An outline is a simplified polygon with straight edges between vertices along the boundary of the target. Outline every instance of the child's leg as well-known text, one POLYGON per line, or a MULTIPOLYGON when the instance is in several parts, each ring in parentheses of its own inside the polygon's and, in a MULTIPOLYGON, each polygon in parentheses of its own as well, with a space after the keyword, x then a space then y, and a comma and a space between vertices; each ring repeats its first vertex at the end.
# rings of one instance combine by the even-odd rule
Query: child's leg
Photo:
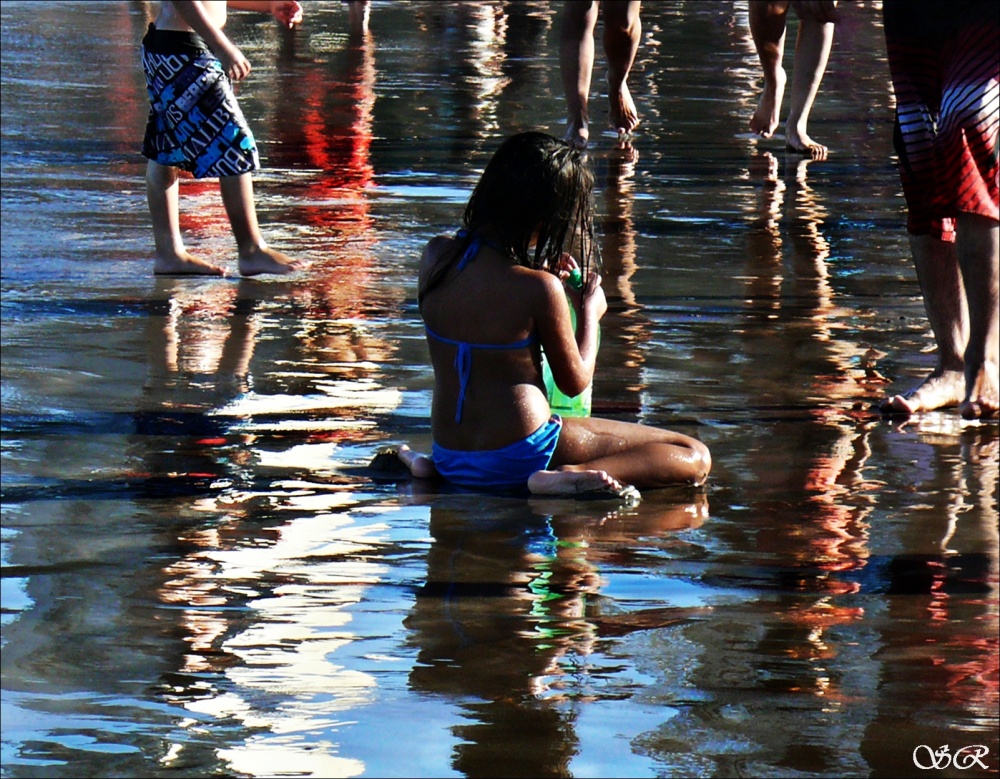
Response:
POLYGON ((834 36, 834 23, 821 21, 808 15, 804 15, 800 18, 794 58, 793 80, 789 113, 786 123, 786 145, 791 149, 808 155, 813 159, 827 159, 828 148, 810 139, 807 132, 809 116, 826 68, 834 36))
POLYGON ((965 368, 965 396, 959 410, 964 418, 996 417, 1000 408, 1000 318, 998 305, 1000 257, 999 227, 997 220, 978 214, 960 212, 957 219, 956 248, 963 277, 970 324, 968 344, 964 354, 965 368))
POLYGON ((438 474, 431 457, 427 455, 421 454, 413 451, 407 445, 403 444, 398 447, 398 457, 410 471, 415 478, 427 479, 436 477, 438 474))
POLYGON ((964 351, 968 342, 969 317, 963 280, 957 256, 955 243, 941 240, 932 235, 911 235, 910 244, 915 269, 922 293, 925 310, 937 347, 937 365, 930 375, 919 384, 903 394, 887 396, 880 403, 882 410, 911 414, 956 406, 962 401, 965 379, 964 351))
POLYGON ((787 14, 790 1, 776 2, 772 0, 749 0, 749 24, 752 38, 761 63, 764 79, 764 88, 757 108, 750 121, 750 130, 764 138, 770 138, 780 123, 780 112, 786 78, 782 64, 787 14))
POLYGON ((598 5, 597 1, 565 0, 561 14, 560 47, 560 68, 567 108, 567 123, 565 140, 579 148, 585 147, 589 139, 589 117, 588 106, 595 47, 594 35, 598 14, 598 5))
POLYGON ((154 263, 154 274, 224 275, 226 271, 222 267, 200 260, 189 253, 184 246, 179 224, 179 177, 177 169, 148 160, 146 178, 147 200, 153 227, 156 255, 154 263))
POLYGON ((603 44, 608 66, 607 80, 610 109, 610 125, 621 134, 630 134, 639 124, 638 113, 628 87, 627 81, 639 47, 641 35, 640 0, 603 0, 604 26, 603 44))
POLYGON ((535 495, 584 495, 605 490, 620 492, 623 488, 622 484, 604 470, 590 470, 551 469, 536 472, 529 477, 527 484, 530 492, 535 495))
POLYGON ((566 473, 589 471, 605 472, 613 479, 640 489, 682 484, 700 485, 706 480, 711 467, 711 458, 708 448, 697 440, 681 434, 642 425, 595 418, 566 418, 551 466, 552 471, 566 473))
POLYGON ((250 276, 266 273, 285 274, 307 267, 306 263, 294 260, 286 255, 267 246, 260 232, 254 204, 252 177, 250 172, 235 176, 224 176, 219 179, 222 198, 238 247, 239 268, 241 275, 250 276))

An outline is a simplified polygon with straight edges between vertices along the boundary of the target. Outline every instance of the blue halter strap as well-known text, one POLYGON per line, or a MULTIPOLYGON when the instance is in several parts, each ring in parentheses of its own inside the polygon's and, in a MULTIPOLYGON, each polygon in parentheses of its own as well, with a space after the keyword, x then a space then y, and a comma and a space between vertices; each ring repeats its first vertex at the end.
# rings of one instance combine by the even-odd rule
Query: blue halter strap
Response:
MULTIPOLYGON (((456 354, 454 364, 459 380, 459 394, 455 418, 455 423, 460 423, 468 384, 471 373, 472 357, 472 350, 504 350, 524 348, 531 346, 537 339, 535 334, 530 335, 526 338, 510 344, 483 344, 466 342, 448 338, 438 334, 425 324, 425 330, 427 334, 436 340, 456 347, 456 354)), ((460 259, 457 268, 460 272, 478 252, 482 242, 478 236, 473 236, 468 247, 460 259)), ((458 231, 456 237, 460 239, 469 235, 465 229, 458 231)))

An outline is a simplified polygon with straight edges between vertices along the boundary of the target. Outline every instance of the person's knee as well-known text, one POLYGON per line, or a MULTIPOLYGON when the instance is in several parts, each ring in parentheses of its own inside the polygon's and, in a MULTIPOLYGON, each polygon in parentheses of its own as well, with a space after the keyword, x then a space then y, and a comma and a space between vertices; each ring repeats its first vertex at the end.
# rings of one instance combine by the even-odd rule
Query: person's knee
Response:
POLYGON ((592 34, 596 26, 598 15, 598 7, 597 2, 583 2, 576 0, 568 0, 564 5, 561 17, 561 27, 563 36, 579 37, 588 33, 592 34))
POLYGON ((690 447, 689 462, 692 472, 692 479, 695 484, 701 484, 707 479, 712 467, 712 458, 709 448, 704 444, 696 439, 690 439, 689 446, 690 447))
POLYGON ((779 19, 785 19, 791 5, 791 0, 750 0, 748 7, 749 16, 751 21, 757 21, 779 19))
POLYGON ((167 188, 173 185, 179 179, 179 173, 177 168, 170 166, 162 165, 150 160, 147 166, 146 177, 148 182, 162 188, 167 188))
POLYGON ((641 33, 641 22, 639 14, 638 4, 628 3, 620 3, 604 6, 604 23, 605 35, 636 37, 641 33))

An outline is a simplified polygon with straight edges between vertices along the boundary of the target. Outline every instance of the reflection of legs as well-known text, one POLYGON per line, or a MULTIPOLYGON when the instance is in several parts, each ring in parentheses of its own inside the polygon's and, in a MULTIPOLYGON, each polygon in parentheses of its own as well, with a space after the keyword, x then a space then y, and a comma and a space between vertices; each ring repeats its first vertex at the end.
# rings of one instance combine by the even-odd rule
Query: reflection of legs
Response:
POLYGON ((635 303, 635 296, 629 280, 636 270, 636 235, 633 216, 634 202, 633 181, 638 152, 627 138, 623 138, 616 148, 609 152, 607 161, 608 171, 604 192, 606 205, 606 216, 602 226, 602 280, 607 296, 621 298, 631 308, 635 303))
POLYGON ((749 0, 749 22, 751 34, 760 60, 764 78, 764 88, 756 110, 750 121, 750 130, 764 138, 771 138, 780 121, 780 111, 786 80, 786 76, 782 63, 787 15, 790 2, 775 2, 771 0, 749 0))
POLYGON ((796 42, 790 110, 786 124, 786 144, 789 149, 806 153, 814 159, 826 159, 828 148, 815 142, 808 136, 807 128, 810 112, 825 71, 834 36, 834 23, 821 21, 805 15, 799 22, 799 30, 796 42))
POLYGON ((188 252, 184 246, 179 224, 179 176, 178 169, 149 160, 147 164, 146 181, 147 199, 153 227, 156 255, 154 263, 154 274, 164 274, 224 275, 223 268, 196 258, 188 252))
POLYGON ((250 276, 265 273, 286 274, 305 266, 304 265, 267 246, 260 232, 255 208, 251 173, 246 173, 241 175, 220 177, 219 181, 223 202, 237 243, 240 273, 245 276, 250 276))
POLYGON ((638 114, 627 84, 627 80, 640 44, 641 28, 639 0, 603 0, 604 18, 603 44, 608 66, 607 80, 610 109, 610 125, 621 135, 631 133, 639 124, 638 114))
POLYGON ((358 35, 367 32, 369 27, 370 7, 370 0, 345 0, 348 6, 349 28, 352 35, 358 35))
POLYGON ((1000 261, 998 222, 990 218, 969 213, 960 213, 957 220, 956 247, 968 306, 969 326, 968 344, 964 353, 965 377, 965 393, 961 408, 962 415, 967 418, 995 416, 1000 408, 1000 324, 998 317, 1000 261))
POLYGON ((928 378, 907 393, 888 398, 882 403, 883 408, 909 413, 913 413, 957 405, 963 398, 964 376, 963 354, 968 338, 968 314, 965 301, 965 294, 954 244, 926 235, 910 235, 910 244, 927 315, 938 349, 937 366, 928 378))
POLYGON ((230 332, 224 343, 217 367, 217 374, 220 388, 231 387, 234 393, 246 391, 250 364, 260 324, 258 318, 254 316, 256 301, 252 294, 252 289, 246 286, 254 282, 242 281, 230 317, 230 332))
POLYGON ((585 147, 589 139, 589 122, 588 105, 595 48, 594 35, 598 13, 598 3, 579 0, 565 0, 561 16, 560 47, 560 65, 565 98, 567 103, 567 123, 565 139, 578 148, 585 147))

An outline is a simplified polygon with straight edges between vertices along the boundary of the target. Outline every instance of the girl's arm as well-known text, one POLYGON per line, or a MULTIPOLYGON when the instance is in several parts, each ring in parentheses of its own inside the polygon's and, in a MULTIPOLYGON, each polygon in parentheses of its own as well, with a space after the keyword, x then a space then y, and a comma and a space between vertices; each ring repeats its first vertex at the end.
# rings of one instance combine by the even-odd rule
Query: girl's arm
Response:
POLYGON ((227 6, 232 9, 255 11, 272 14, 283 26, 291 28, 302 21, 303 11, 301 4, 296 0, 228 0, 227 6))
POLYGON ((592 272, 578 308, 577 327, 574 333, 566 298, 566 288, 558 278, 548 272, 542 272, 535 318, 542 345, 556 384, 563 393, 571 397, 578 395, 592 383, 598 349, 598 336, 599 322, 607 308, 606 299, 597 274, 592 272))

